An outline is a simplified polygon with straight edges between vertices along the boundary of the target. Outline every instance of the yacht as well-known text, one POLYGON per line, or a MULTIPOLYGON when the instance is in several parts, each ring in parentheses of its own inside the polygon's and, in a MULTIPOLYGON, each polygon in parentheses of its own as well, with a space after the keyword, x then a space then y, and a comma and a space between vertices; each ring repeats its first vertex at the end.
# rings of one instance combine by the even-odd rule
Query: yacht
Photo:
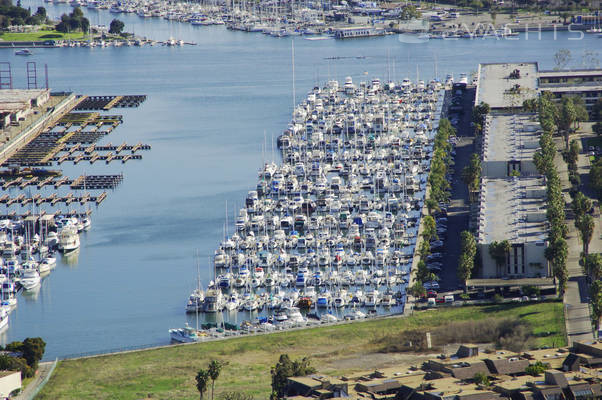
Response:
POLYGON ((204 303, 204 294, 202 290, 197 288, 193 291, 189 297, 186 307, 186 313, 195 313, 201 311, 204 303))
POLYGON ((79 248, 80 242, 77 227, 72 225, 66 225, 61 231, 59 235, 58 248, 65 253, 73 251, 79 248))
POLYGON ((197 330, 192 328, 187 323, 184 328, 179 328, 169 329, 169 332, 171 340, 176 342, 183 343, 187 343, 196 342, 200 341, 200 337, 197 330))
POLYGON ((29 268, 24 270, 21 277, 19 281, 24 290, 30 290, 35 288, 40 285, 41 280, 38 271, 32 268, 29 268))
POLYGON ((0 331, 7 327, 8 326, 9 318, 9 316, 6 307, 0 307, 0 331))
POLYGON ((204 313, 214 313, 222 310, 224 306, 223 301, 222 293, 220 289, 212 289, 207 291, 204 299, 203 308, 204 313))

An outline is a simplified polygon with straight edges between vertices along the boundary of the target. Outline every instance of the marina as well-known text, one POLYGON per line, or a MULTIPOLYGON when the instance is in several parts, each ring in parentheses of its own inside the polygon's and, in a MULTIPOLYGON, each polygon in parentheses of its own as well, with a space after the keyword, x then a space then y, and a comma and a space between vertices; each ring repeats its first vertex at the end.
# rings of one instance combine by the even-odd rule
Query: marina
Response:
MULTIPOLYGON (((106 10, 84 10, 93 24, 108 24, 116 16, 140 36, 161 40, 173 36, 199 46, 86 49, 36 49, 34 56, 20 58, 10 49, 0 50, 13 65, 15 85, 23 82, 25 59, 48 64, 51 87, 94 95, 112 93, 148 95, 143 107, 108 112, 123 115, 123 122, 112 134, 101 137, 96 144, 149 143, 153 150, 144 154, 144 162, 128 162, 123 182, 93 213, 93 229, 80 235, 80 251, 65 258, 57 257, 57 268, 42 281, 39 293, 18 292, 19 306, 11 313, 9 326, 2 337, 7 342, 29 336, 42 336, 48 344, 46 352, 48 358, 168 342, 167 327, 184 327, 183 310, 187 297, 197 286, 197 269, 192 249, 199 249, 201 282, 205 285, 214 278, 213 263, 208 261, 223 238, 225 202, 229 202, 228 231, 234 233, 237 214, 249 191, 257 189, 257 170, 270 156, 270 137, 274 136, 275 160, 278 164, 276 139, 292 118, 290 38, 274 39, 266 35, 227 30, 222 26, 199 26, 156 18, 140 18, 134 13, 114 15, 106 10), (73 80, 83 74, 90 78, 73 80), (149 290, 160 295, 145 295, 149 290)), ((554 52, 569 45, 575 58, 599 42, 590 34, 581 41, 569 41, 570 35, 560 31, 555 41, 552 33, 543 32, 541 40, 521 34, 518 41, 474 40, 432 41, 419 45, 400 43, 396 36, 348 40, 295 40, 295 69, 298 104, 312 87, 334 78, 342 82, 350 75, 355 83, 377 76, 397 81, 407 76, 414 82, 474 71, 474 52, 480 54, 479 62, 536 58, 550 70, 554 65, 554 52)), ((63 163, 60 168, 70 180, 82 175, 119 175, 124 167, 120 162, 63 163)), ((52 19, 72 10, 69 5, 23 0, 24 7, 45 6, 52 19)), ((28 208, 14 204, 0 214, 27 214, 28 208)), ((215 323, 217 314, 201 314, 201 323, 215 323)), ((55 207, 64 213, 85 211, 80 207, 69 209, 62 204, 55 207)), ((196 327, 196 314, 186 315, 190 326, 196 327)), ((70 189, 63 185, 52 193, 70 189)))
MULTIPOLYGON (((259 172, 259 181, 254 191, 249 191, 235 221, 236 232, 226 235, 213 257, 214 278, 205 289, 198 287, 189 296, 186 312, 207 314, 224 313, 224 321, 231 323, 245 317, 232 316, 239 312, 258 313, 257 318, 243 323, 246 329, 258 324, 265 327, 306 325, 308 317, 324 322, 359 319, 372 315, 403 312, 424 200, 434 141, 443 102, 442 85, 434 80, 427 84, 423 81, 381 82, 378 78, 356 84, 348 76, 343 84, 330 80, 323 88, 315 87, 301 104, 297 105, 287 129, 276 139, 283 163, 267 162, 259 172)), ((172 339, 179 341, 190 331, 172 331, 172 339)), ((200 340, 200 335, 194 334, 194 340, 200 340)))
MULTIPOLYGON (((33 167, 60 165, 69 160, 75 164, 84 160, 92 163, 101 159, 107 164, 114 160, 119 160, 123 163, 131 159, 142 159, 141 155, 133 153, 143 150, 150 150, 150 146, 139 143, 135 145, 122 144, 114 147, 111 143, 96 146, 96 141, 112 132, 123 120, 121 115, 105 115, 98 112, 73 111, 97 109, 104 112, 114 108, 137 107, 146 100, 146 96, 98 96, 92 98, 65 93, 52 94, 49 90, 13 90, 9 64, 9 75, 10 89, 0 102, 4 127, 16 132, 12 136, 3 129, 6 141, 2 149, 4 160, 0 174, 0 183, 4 192, 0 197, 0 203, 8 209, 13 208, 0 221, 0 311, 5 317, 2 324, 4 329, 9 326, 10 313, 18 306, 17 294, 21 291, 25 293, 39 292, 43 280, 56 268, 57 260, 56 251, 60 252, 66 261, 80 250, 80 234, 91 229, 92 224, 89 203, 99 206, 107 197, 107 190, 91 195, 90 190, 115 189, 123 180, 123 174, 106 175, 81 175, 72 179, 62 174, 62 170, 55 170, 33 167), (48 192, 51 186, 56 190, 64 186, 76 192, 48 192), (65 214, 55 209, 58 204, 65 204, 69 209, 65 214), (31 209, 24 213, 16 213, 15 206, 31 209), (38 120, 27 125, 27 118, 38 120), (74 209, 78 204, 82 209, 74 209), (57 104, 63 105, 57 110, 57 104), (37 118, 41 111, 46 111, 37 118)), ((27 63, 28 73, 35 69, 35 63, 27 63)))

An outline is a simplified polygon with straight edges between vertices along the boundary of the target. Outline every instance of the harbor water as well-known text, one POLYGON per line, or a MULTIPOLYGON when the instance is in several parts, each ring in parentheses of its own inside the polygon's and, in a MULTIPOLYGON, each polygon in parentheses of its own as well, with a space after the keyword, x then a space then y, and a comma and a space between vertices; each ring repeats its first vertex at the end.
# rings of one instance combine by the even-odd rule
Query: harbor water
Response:
MULTIPOLYGON (((561 48, 570 48, 577 67, 585 50, 597 48, 600 40, 593 35, 575 41, 576 34, 557 33, 530 34, 528 41, 522 33, 517 40, 476 39, 472 40, 432 40, 421 43, 404 43, 394 36, 343 41, 294 39, 295 81, 293 86, 291 38, 275 38, 255 33, 227 31, 223 26, 203 27, 157 19, 143 19, 133 14, 115 16, 107 11, 83 9, 92 23, 108 25, 113 18, 124 20, 127 30, 156 40, 181 39, 197 46, 169 47, 72 48, 34 49, 34 55, 26 58, 15 55, 12 49, 0 49, 0 61, 10 61, 15 87, 26 87, 26 60, 38 63, 38 85, 43 85, 43 65, 47 63, 49 84, 53 90, 95 95, 146 94, 149 99, 138 108, 113 110, 109 113, 124 115, 124 122, 99 143, 149 143, 153 148, 139 161, 107 165, 65 164, 61 167, 68 176, 97 173, 124 173, 124 180, 92 214, 92 229, 81 236, 81 250, 68 259, 59 258, 56 270, 44 280, 37 294, 19 295, 17 308, 10 314, 10 326, 2 335, 2 343, 40 335, 47 343, 46 359, 136 346, 169 343, 168 328, 182 326, 187 319, 183 310, 188 296, 196 285, 197 271, 194 253, 200 253, 202 282, 206 285, 214 273, 209 260, 222 238, 228 208, 229 232, 233 232, 233 221, 248 192, 257 185, 257 173, 263 162, 280 157, 270 146, 291 119, 294 92, 299 102, 316 83, 351 76, 355 83, 377 77, 384 80, 425 79, 475 71, 479 62, 538 61, 543 68, 554 68, 554 54, 561 48)), ((51 18, 72 10, 68 5, 54 5, 32 0, 22 0, 23 7, 46 7, 51 18)))

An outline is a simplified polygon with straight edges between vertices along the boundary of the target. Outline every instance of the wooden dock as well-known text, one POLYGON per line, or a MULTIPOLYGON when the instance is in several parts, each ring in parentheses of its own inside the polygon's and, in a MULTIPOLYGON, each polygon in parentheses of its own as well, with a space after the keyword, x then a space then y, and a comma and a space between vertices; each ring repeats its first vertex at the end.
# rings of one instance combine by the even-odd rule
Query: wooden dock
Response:
POLYGON ((75 196, 72 192, 64 196, 60 196, 56 193, 43 197, 39 194, 32 197, 28 197, 23 194, 21 194, 15 197, 11 197, 6 194, 0 197, 0 204, 4 204, 8 207, 14 204, 18 204, 23 207, 30 203, 34 203, 37 207, 47 202, 53 206, 60 202, 69 205, 72 203, 79 203, 82 205, 89 202, 99 204, 107 198, 107 192, 103 192, 97 196, 93 196, 88 193, 86 193, 80 196, 75 196))

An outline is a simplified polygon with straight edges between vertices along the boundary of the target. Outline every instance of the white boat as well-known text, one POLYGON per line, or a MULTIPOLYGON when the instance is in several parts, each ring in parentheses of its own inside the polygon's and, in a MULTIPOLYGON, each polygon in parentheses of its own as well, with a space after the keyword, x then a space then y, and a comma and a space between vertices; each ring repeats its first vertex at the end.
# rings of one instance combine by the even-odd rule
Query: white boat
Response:
POLYGON ((31 50, 27 49, 21 49, 16 51, 15 50, 15 55, 21 55, 28 56, 33 55, 33 52, 31 50))
POLYGON ((186 313, 194 313, 202 311, 203 302, 205 297, 202 289, 197 288, 193 291, 189 297, 186 307, 186 313))
POLYGON ((1 307, 0 308, 0 331, 1 331, 7 327, 9 322, 9 315, 7 309, 8 308, 3 306, 1 307))
POLYGON ((181 343, 187 343, 196 342, 200 341, 200 337, 197 330, 192 328, 187 323, 184 328, 177 328, 169 329, 169 332, 171 340, 181 343))
POLYGON ((338 318, 332 314, 328 313, 324 314, 322 314, 320 318, 320 321, 324 323, 328 323, 337 322, 338 320, 338 318))
POLYGON ((366 317, 366 314, 354 308, 353 309, 343 317, 346 319, 353 320, 362 319, 366 317))
POLYGON ((66 225, 61 231, 59 235, 58 247, 61 252, 67 253, 75 250, 79 248, 80 244, 79 236, 77 231, 77 227, 72 225, 66 225))
POLYGON ((22 286, 24 290, 30 290, 35 288, 40 285, 41 280, 38 271, 32 268, 27 269, 23 270, 22 275, 19 281, 20 285, 22 286))

